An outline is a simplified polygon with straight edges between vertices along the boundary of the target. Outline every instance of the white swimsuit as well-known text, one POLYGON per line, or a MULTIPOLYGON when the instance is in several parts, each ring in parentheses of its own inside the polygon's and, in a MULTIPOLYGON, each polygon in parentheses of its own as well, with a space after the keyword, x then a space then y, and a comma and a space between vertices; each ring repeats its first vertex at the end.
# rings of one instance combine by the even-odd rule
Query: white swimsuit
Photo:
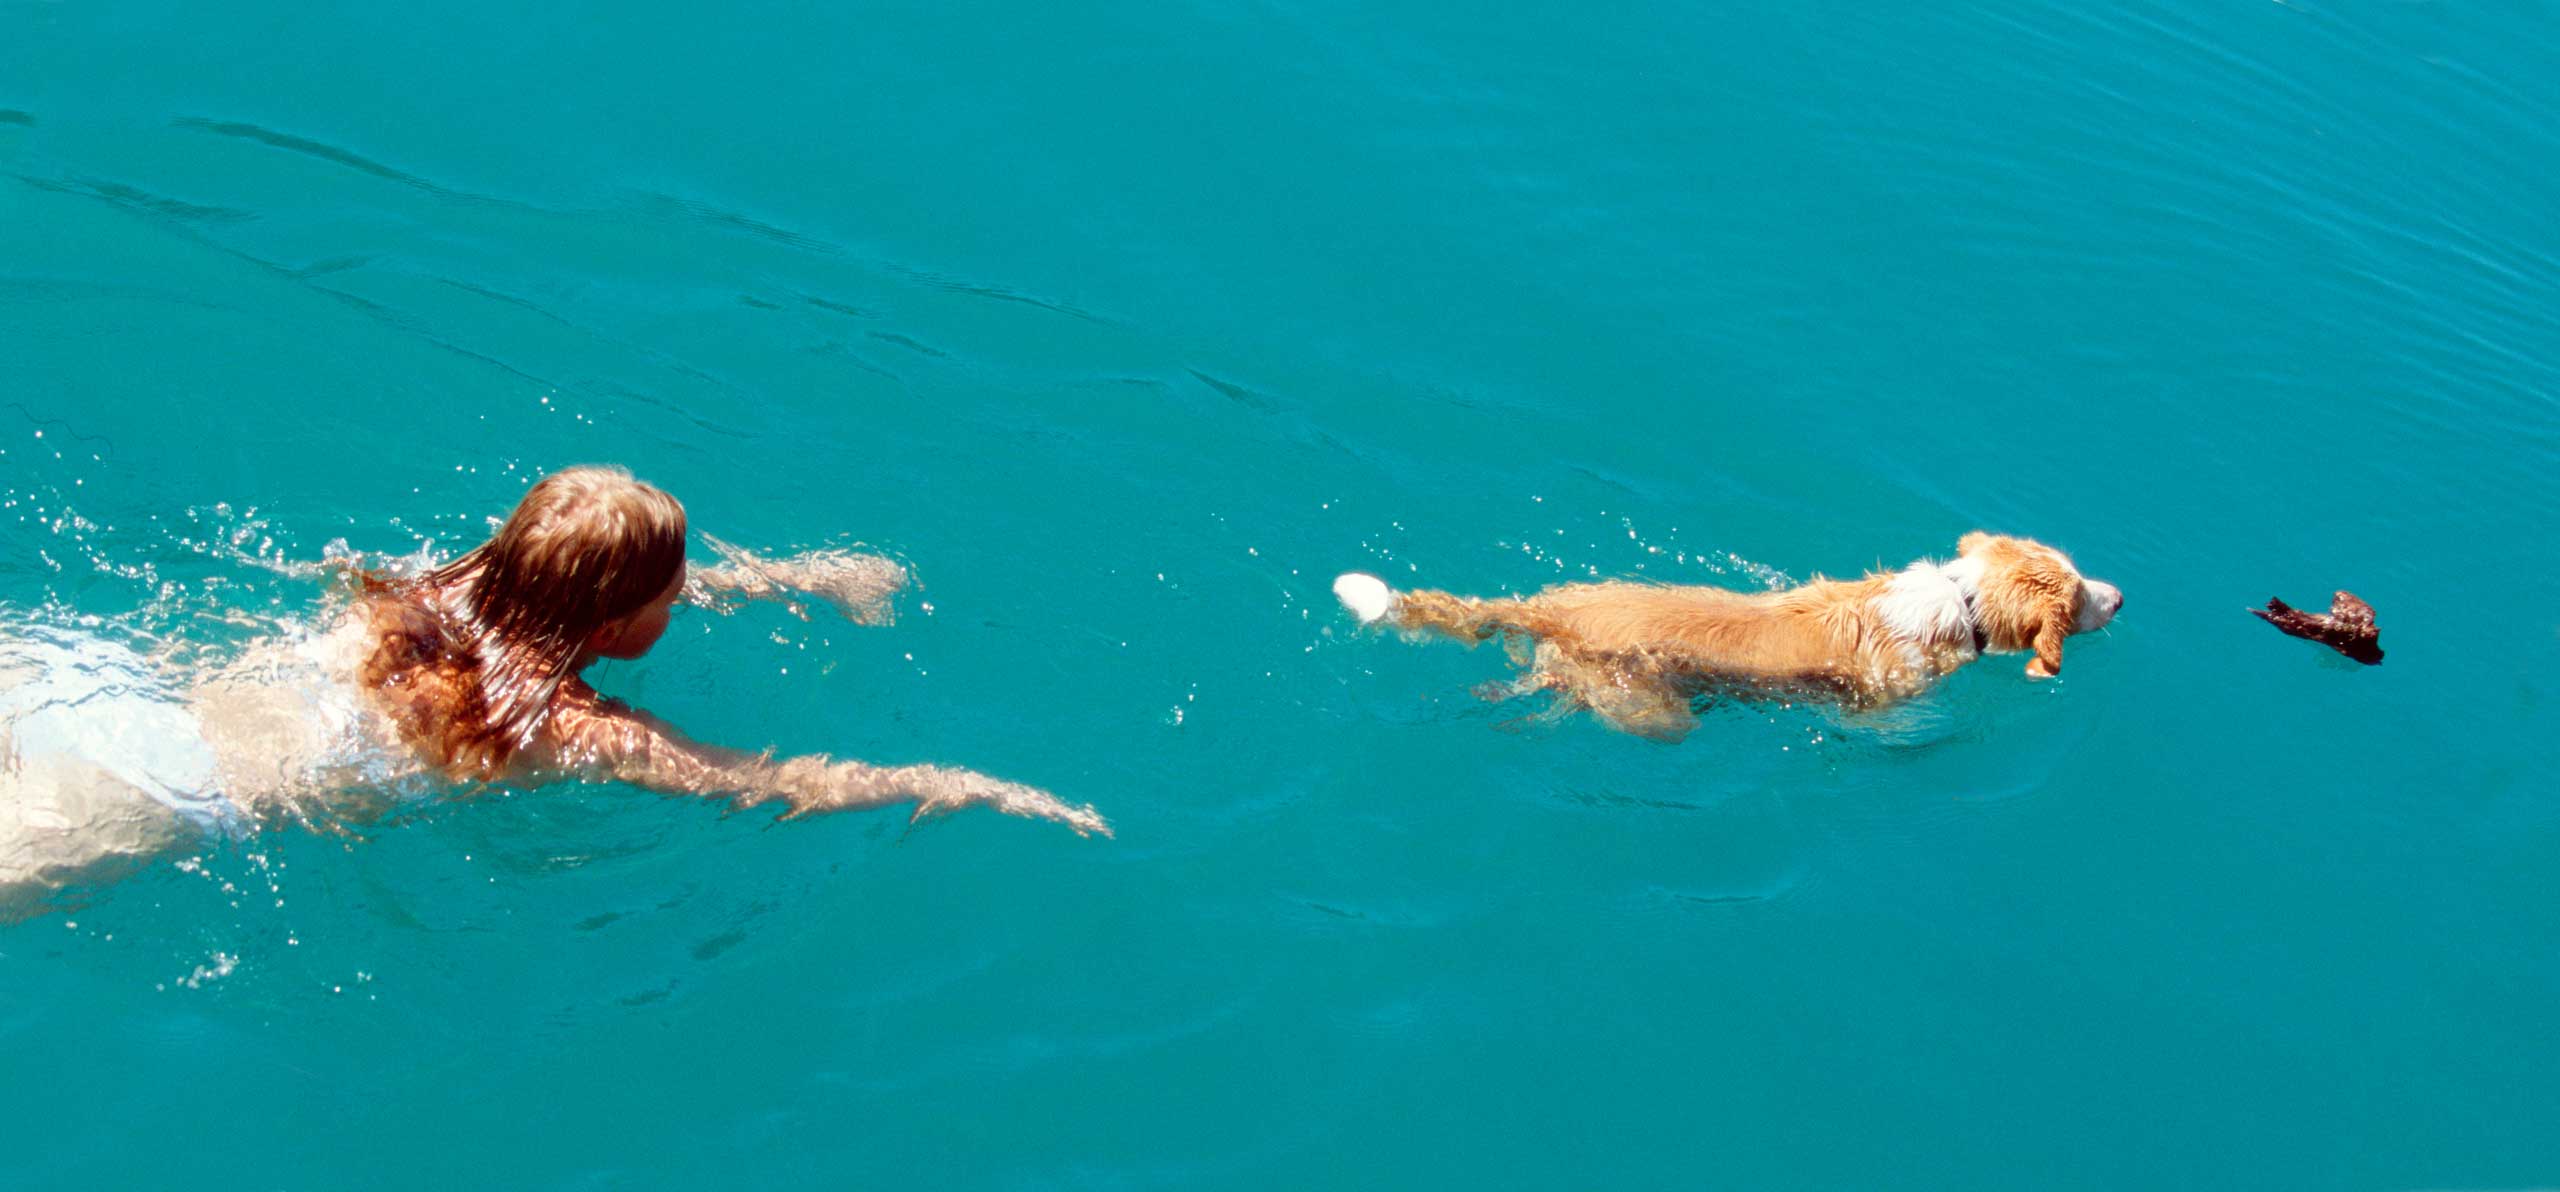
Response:
MULTIPOLYGON (((205 830, 228 831, 239 827, 239 812, 216 788, 216 757, 196 716, 141 656, 121 644, 35 625, 0 632, 0 768, 30 781, 67 763, 103 773, 205 830)), ((16 797, 15 783, 0 783, 0 798, 16 797)))

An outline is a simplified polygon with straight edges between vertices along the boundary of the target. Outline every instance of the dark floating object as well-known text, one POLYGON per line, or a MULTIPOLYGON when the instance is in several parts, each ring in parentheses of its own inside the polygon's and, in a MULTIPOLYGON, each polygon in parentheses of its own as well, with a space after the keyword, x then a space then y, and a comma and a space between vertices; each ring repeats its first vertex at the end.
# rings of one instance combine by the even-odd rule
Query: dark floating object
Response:
POLYGON ((2280 599, 2270 599, 2266 609, 2248 610, 2287 634, 2326 645, 2347 657, 2367 665, 2379 665, 2383 659, 2373 607, 2349 592, 2337 591, 2328 614, 2309 613, 2289 606, 2280 599))

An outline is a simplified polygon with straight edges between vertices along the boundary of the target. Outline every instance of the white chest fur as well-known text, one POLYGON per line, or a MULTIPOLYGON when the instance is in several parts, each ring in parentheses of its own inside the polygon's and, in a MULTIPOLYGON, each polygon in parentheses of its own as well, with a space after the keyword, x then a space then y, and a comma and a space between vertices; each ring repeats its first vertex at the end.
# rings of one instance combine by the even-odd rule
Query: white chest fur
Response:
POLYGON ((1874 613, 1889 633, 1914 646, 1958 641, 1970 645, 1975 639, 1974 597, 1978 587, 1981 565, 1977 560, 1962 559, 1942 564, 1923 559, 1893 576, 1884 594, 1874 600, 1874 613))

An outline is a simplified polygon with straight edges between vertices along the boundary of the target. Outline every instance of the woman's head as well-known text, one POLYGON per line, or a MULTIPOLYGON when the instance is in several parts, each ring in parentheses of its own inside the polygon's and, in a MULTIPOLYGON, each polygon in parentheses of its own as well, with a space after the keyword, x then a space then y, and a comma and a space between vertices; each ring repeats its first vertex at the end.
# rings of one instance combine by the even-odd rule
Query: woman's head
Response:
POLYGON ((458 764, 494 773, 539 730, 559 685, 594 657, 637 658, 661 636, 685 575, 686 518, 675 498, 615 467, 572 467, 533 484, 494 535, 479 547, 422 578, 459 614, 460 639, 468 644, 476 708, 450 751, 458 764))
POLYGON ((680 570, 661 594, 638 610, 609 622, 589 634, 585 644, 587 653, 600 657, 621 660, 636 659, 645 655, 662 636, 669 623, 673 607, 684 590, 684 573, 680 570))
POLYGON ((467 600, 480 624, 508 641, 575 646, 575 652, 634 658, 655 642, 656 631, 641 640, 616 623, 649 618, 653 608, 658 632, 684 574, 687 525, 683 508, 673 497, 618 468, 585 466, 558 471, 533 485, 490 540, 448 570, 471 565, 467 600))

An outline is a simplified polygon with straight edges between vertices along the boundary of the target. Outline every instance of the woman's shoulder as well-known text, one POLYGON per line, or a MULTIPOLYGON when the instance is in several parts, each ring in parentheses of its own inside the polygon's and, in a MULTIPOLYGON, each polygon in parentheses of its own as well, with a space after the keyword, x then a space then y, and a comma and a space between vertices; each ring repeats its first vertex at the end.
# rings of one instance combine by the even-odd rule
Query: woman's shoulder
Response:
POLYGON ((349 607, 349 630, 356 639, 358 686, 376 710, 388 716, 398 735, 429 765, 458 779, 487 777, 494 767, 488 754, 476 653, 434 605, 432 591, 419 585, 368 579, 349 607))
POLYGON ((376 682, 420 666, 444 661, 452 653, 453 637, 443 618, 432 608, 424 594, 413 587, 368 579, 350 608, 350 618, 373 643, 365 669, 376 682))

